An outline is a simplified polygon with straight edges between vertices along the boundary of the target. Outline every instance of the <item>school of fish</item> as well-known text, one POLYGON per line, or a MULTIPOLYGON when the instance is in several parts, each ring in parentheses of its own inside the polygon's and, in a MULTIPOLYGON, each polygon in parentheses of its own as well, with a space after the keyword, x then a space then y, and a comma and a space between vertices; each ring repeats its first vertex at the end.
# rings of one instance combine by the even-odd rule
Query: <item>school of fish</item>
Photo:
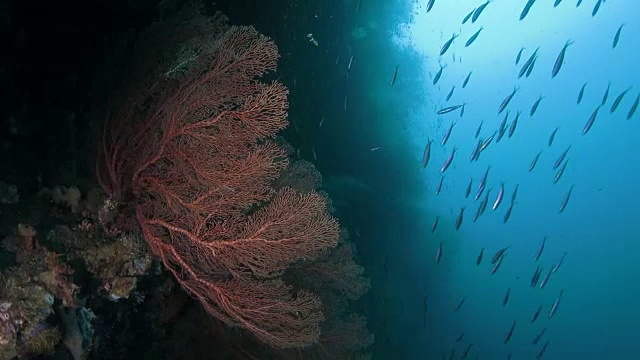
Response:
MULTIPOLYGON (((502 220, 506 225, 517 203, 517 195, 519 184, 513 184, 510 199, 505 201, 507 182, 500 181, 499 189, 494 194, 488 184, 491 167, 490 163, 475 185, 472 177, 464 191, 465 199, 472 197, 478 204, 471 222, 475 222, 484 214, 490 202, 492 211, 504 210, 502 220)), ((473 162, 479 160, 481 156, 491 145, 502 141, 505 133, 509 139, 517 132, 518 121, 525 121, 522 110, 513 110, 509 108, 514 98, 518 96, 519 87, 515 85, 512 91, 497 105, 497 115, 501 117, 497 129, 488 131, 487 137, 481 136, 486 125, 484 121, 480 121, 475 134, 473 150, 469 159, 473 162)), ((529 284, 531 288, 545 288, 564 262, 567 252, 557 259, 545 259, 551 266, 543 266, 541 260, 544 256, 544 249, 550 239, 545 235, 531 259, 532 274, 529 284)), ((504 329, 503 344, 508 344, 519 326, 538 326, 540 314, 545 310, 549 321, 554 317, 560 306, 565 290, 561 290, 547 302, 534 309, 528 325, 515 320, 504 329)), ((518 79, 531 76, 538 58, 544 50, 541 45, 529 53, 527 60, 520 64, 526 54, 526 48, 521 48, 516 55, 515 64, 518 79)), ((627 94, 633 88, 629 86, 620 92, 608 107, 608 113, 613 114, 625 103, 626 110, 622 117, 629 120, 634 117, 640 102, 640 93, 631 102, 627 94)), ((486 248, 479 249, 475 262, 477 267, 487 263, 489 277, 499 270, 506 258, 511 245, 505 245, 496 249, 490 260, 484 261, 486 248)), ((553 184, 559 183, 567 167, 571 145, 569 145, 552 158, 554 175, 553 184)), ((607 105, 611 88, 610 82, 600 102, 595 106, 581 131, 583 136, 588 134, 596 122, 600 110, 607 105)), ((571 50, 572 40, 567 40, 555 57, 555 61, 549 72, 552 79, 559 75, 571 50)), ((440 194, 446 181, 445 172, 457 161, 462 161, 459 156, 455 157, 458 147, 453 146, 440 170, 441 175, 435 194, 440 194)), ((541 157, 552 151, 554 140, 558 131, 571 131, 557 126, 551 131, 545 147, 552 148, 546 151, 541 150, 534 155, 528 167, 529 172, 533 172, 541 157)), ((474 345, 470 342, 466 347, 457 348, 463 342, 465 331, 456 337, 450 352, 443 357, 454 360, 457 349, 462 351, 461 359, 467 359, 474 345)), ((549 347, 549 341, 545 340, 541 346, 538 345, 545 335, 547 324, 543 324, 541 329, 531 341, 532 345, 538 347, 536 359, 542 359, 549 347)), ((484 11, 490 8, 491 0, 488 0, 472 10, 462 19, 462 24, 475 23, 484 11)), ((571 183, 558 201, 557 213, 563 213, 569 204, 575 185, 571 183)), ((437 115, 450 116, 449 114, 459 110, 461 118, 468 103, 443 106, 435 111, 437 115)), ((423 154, 421 168, 427 168, 431 157, 433 139, 428 139, 423 154)), ((453 46, 460 34, 453 33, 440 48, 439 55, 444 56, 453 46)), ((533 99, 531 107, 525 112, 531 119, 543 104, 544 95, 540 94, 537 99, 533 99)), ((527 0, 518 19, 524 21, 532 8, 543 0, 527 0)), ((452 119, 439 144, 444 147, 448 142, 458 120, 452 119)), ((460 205, 455 222, 455 231, 459 230, 465 223, 465 207, 460 205)), ((464 42, 464 48, 471 46, 481 35, 485 27, 481 26, 464 42)), ((440 241, 436 251, 435 262, 440 263, 446 252, 446 241, 440 241)), ((614 49, 620 44, 624 23, 617 28, 610 47, 614 49)), ((576 107, 581 105, 588 84, 584 83, 577 92, 576 107)), ((510 288, 505 289, 502 305, 507 307, 510 297, 518 290, 510 288)), ((438 84, 447 66, 441 64, 432 81, 433 85, 438 84)), ((466 298, 462 294, 453 310, 455 312, 462 311, 466 298)), ((605 0, 596 0, 590 15, 597 14, 605 0)), ((436 232, 442 216, 436 216, 431 226, 431 233, 436 232)), ((470 71, 460 85, 463 89, 467 86, 474 71, 470 71)), ((426 9, 428 13, 436 4, 436 0, 429 0, 426 9)), ((445 103, 451 99, 456 87, 454 85, 446 96, 445 103)), ((554 0, 553 7, 561 6, 562 0, 554 0)), ((584 1, 578 0, 575 7, 580 7, 584 1)), ((394 83, 397 76, 397 67, 394 76, 394 83)), ((427 297, 424 301, 427 310, 427 297)))

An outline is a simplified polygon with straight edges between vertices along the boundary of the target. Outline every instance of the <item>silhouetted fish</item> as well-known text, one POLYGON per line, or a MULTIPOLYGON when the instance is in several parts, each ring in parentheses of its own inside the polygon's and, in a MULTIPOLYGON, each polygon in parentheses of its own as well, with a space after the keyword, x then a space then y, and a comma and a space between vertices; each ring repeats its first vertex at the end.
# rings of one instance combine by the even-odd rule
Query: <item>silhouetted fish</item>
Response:
POLYGON ((462 87, 463 88, 465 88, 469 81, 471 74, 472 76, 472 72, 471 70, 463 82, 462 87))
POLYGON ((640 95, 638 95, 636 99, 630 109, 627 115, 626 119, 629 120, 632 118, 636 111, 640 102, 640 95))
POLYGON ((529 172, 533 171, 538 161, 540 156, 541 156, 542 151, 538 152, 540 153, 537 153, 531 162, 529 168, 529 172))
POLYGON ((535 0, 528 0, 526 4, 521 13, 520 17, 520 21, 524 19, 526 17, 534 3, 535 3, 535 0))
POLYGON ((613 113, 618 107, 626 94, 631 88, 632 87, 629 87, 618 95, 614 101, 610 109, 610 113, 613 113))
POLYGON ((488 4, 490 3, 490 0, 487 0, 487 1, 478 7, 474 12, 472 18, 472 23, 475 23, 488 4))
POLYGON ((479 266, 481 263, 483 258, 484 248, 481 248, 481 249, 477 257, 476 261, 476 265, 479 266))
POLYGON ((505 344, 507 344, 511 338, 513 334, 516 325, 516 321, 514 320, 510 329, 505 338, 504 343, 505 344))
POLYGON ((598 112, 601 106, 598 106, 593 112, 589 119, 585 125, 584 129, 583 127, 582 135, 586 135, 593 125, 597 117, 598 112))
POLYGON ((539 99, 533 104, 531 109, 530 112, 530 116, 533 116, 537 110, 543 97, 544 96, 540 95, 539 99))
POLYGON ((622 28, 627 24, 623 23, 624 24, 620 25, 614 37, 612 45, 612 48, 616 48, 617 45, 620 39, 622 28))
POLYGON ((559 209, 559 213, 562 213, 565 209, 570 199, 574 185, 572 185, 567 193, 563 199, 559 209))
POLYGON ((540 305, 536 312, 533 314, 532 318, 531 323, 534 323, 537 319, 538 318, 543 306, 541 305, 540 305))
POLYGON ((567 40, 567 41, 558 56, 552 70, 552 77, 555 77, 559 72, 564 62, 564 60, 568 46, 569 46, 574 43, 573 42, 572 40, 567 40))
POLYGON ((580 104, 584 95, 584 93, 587 83, 584 83, 579 92, 577 99, 577 104, 580 104))
POLYGON ((469 38, 465 44, 465 48, 466 47, 470 46, 473 42, 475 42, 480 33, 483 29, 483 27, 480 28, 480 29, 469 38))
POLYGON ((442 47, 440 53, 441 56, 445 54, 446 52, 450 47, 453 42, 459 35, 454 33, 451 38, 447 41, 445 43, 442 47))
POLYGON ((548 146, 551 147, 556 135, 557 131, 558 131, 558 127, 556 127, 551 134, 548 140, 548 146))

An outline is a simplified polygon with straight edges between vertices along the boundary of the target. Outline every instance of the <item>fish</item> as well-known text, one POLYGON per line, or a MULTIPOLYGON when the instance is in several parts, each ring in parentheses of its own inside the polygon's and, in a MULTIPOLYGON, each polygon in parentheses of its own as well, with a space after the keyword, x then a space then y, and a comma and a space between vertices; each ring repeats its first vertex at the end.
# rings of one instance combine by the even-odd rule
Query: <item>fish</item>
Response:
POLYGON ((552 306, 548 315, 549 320, 550 319, 554 316, 557 311, 559 307, 559 305, 563 295, 563 290, 561 290, 558 297, 557 297, 552 305, 552 306))
POLYGON ((461 118, 464 114, 465 108, 465 104, 463 104, 463 106, 461 108, 460 112, 460 116, 461 118))
POLYGON ((448 169, 452 162, 454 158, 457 149, 455 146, 452 151, 452 152, 443 165, 441 169, 442 174, 443 173, 448 169))
POLYGON ((601 5, 602 1, 603 0, 598 0, 596 3, 592 12, 592 17, 596 15, 601 5))
POLYGON ((529 168, 529 172, 533 171, 542 153, 542 149, 539 153, 537 153, 531 162, 529 168))
POLYGON ((440 78, 441 78, 443 70, 446 66, 444 66, 440 65, 440 69, 436 74, 433 80, 433 85, 436 85, 440 78))
POLYGON ((319 128, 321 128, 324 121, 325 120, 324 117, 322 117, 320 123, 319 124, 319 128))
POLYGON ((563 262, 567 254, 567 252, 564 252, 559 262, 552 267, 552 272, 555 273, 559 269, 563 262))
POLYGON ((638 95, 636 99, 632 105, 627 115, 626 119, 629 120, 632 118, 636 111, 640 102, 640 95, 638 95))
POLYGON ((474 13, 476 9, 477 8, 475 8, 471 10, 464 18, 462 22, 462 24, 464 24, 471 18, 474 13))
POLYGON ((491 165, 488 165, 488 166, 482 178, 481 178, 478 190, 479 190, 477 194, 476 195, 475 200, 478 200, 481 195, 482 191, 480 190, 484 190, 485 184, 486 186, 486 182, 488 175, 488 174, 491 168, 491 165))
POLYGON ((477 139, 481 131, 483 125, 483 121, 481 121, 475 133, 475 138, 477 139))
POLYGON ((613 39, 612 46, 613 49, 615 49, 618 44, 619 40, 620 40, 621 32, 626 23, 622 23, 624 24, 620 25, 613 39))
POLYGON ((531 67, 537 56, 537 52, 539 51, 540 47, 538 47, 524 64, 521 69, 519 73, 519 78, 520 78, 525 75, 525 74, 529 69, 531 67))
POLYGON ((547 341, 542 348, 538 354, 537 353, 536 360, 541 360, 546 350, 548 345, 548 341, 547 341))
POLYGON ((501 182, 501 184, 500 189, 496 198, 491 209, 495 211, 499 206, 501 203, 504 196, 504 182, 501 182))
POLYGON ((509 287, 503 299, 503 306, 506 306, 508 302, 510 295, 510 289, 509 287))
POLYGON ((538 56, 536 55, 533 60, 533 61, 527 69, 525 77, 528 78, 532 72, 536 63, 538 56))
POLYGON ((547 238, 546 234, 544 237, 541 245, 535 256, 534 261, 535 262, 537 262, 539 259, 540 258, 545 246, 547 238))
POLYGON ((490 137, 483 142, 480 148, 480 151, 484 151, 490 144, 494 138, 496 134, 495 131, 490 137))
POLYGON ((583 0, 578 0, 577 5, 576 3, 576 8, 580 6, 583 0))
POLYGON ((439 216, 436 216, 436 218, 433 223, 431 228, 431 232, 434 233, 437 228, 439 221, 439 216))
POLYGON ((559 128, 557 127, 556 127, 551 134, 548 140, 548 146, 551 147, 555 138, 557 132, 559 128))
POLYGON ((435 0, 429 0, 427 4, 426 12, 428 13, 432 8, 434 6, 435 0))
POLYGON ((382 148, 379 146, 376 147, 370 148, 370 150, 371 152, 376 151, 382 148))
POLYGON ((465 198, 468 198, 470 194, 472 188, 473 178, 471 178, 469 183, 466 189, 465 194, 465 198))
POLYGON ((554 5, 554 7, 556 7, 560 4, 562 0, 555 0, 554 5))
POLYGON ((484 204, 480 203, 474 216, 473 221, 475 223, 481 214, 483 206, 483 205, 484 204))
POLYGON ((512 123, 511 124, 510 129, 509 127, 508 137, 511 138, 515 132, 517 125, 519 117, 521 113, 522 112, 518 111, 516 116, 512 123))
POLYGON ((579 92, 577 99, 577 104, 580 104, 583 98, 586 86, 587 86, 587 83, 584 83, 579 92))
POLYGON ((573 188, 574 190, 574 185, 572 185, 567 193, 563 199, 563 201, 562 201, 559 209, 559 213, 562 213, 565 209, 570 199, 572 192, 573 188))
POLYGON ((470 343, 465 350, 463 354, 460 358, 462 360, 467 358, 470 351, 473 345, 473 343, 470 343))
POLYGON ((536 112, 538 108, 543 97, 544 96, 540 95, 539 99, 533 104, 531 109, 530 112, 530 117, 532 117, 536 112))
POLYGON ((454 311, 456 311, 456 312, 461 308, 464 303, 466 299, 466 297, 463 297, 456 307, 454 311))
POLYGON ((448 94, 446 98, 446 101, 449 101, 453 94, 455 89, 455 86, 453 86, 448 94))
POLYGON ((571 147, 571 145, 569 145, 566 150, 562 153, 556 161, 553 166, 553 170, 556 170, 561 164, 564 160, 567 154, 571 147))
POLYGON ((443 108, 437 111, 437 114, 440 115, 448 113, 456 110, 464 106, 464 104, 458 104, 460 105, 456 105, 443 108))
POLYGON ((505 252, 512 246, 510 245, 500 249, 496 252, 492 258, 491 263, 492 264, 493 264, 497 263, 500 258, 504 256, 505 252))
POLYGON ((564 162, 564 163, 560 169, 556 174, 554 177, 554 179, 553 183, 555 184, 559 181, 563 174, 566 168, 568 161, 568 160, 564 162))
POLYGON ((463 219, 465 207, 463 207, 465 206, 461 207, 459 214, 456 220, 455 226, 456 230, 460 230, 459 229, 463 221, 463 219))
POLYGON ((498 132, 498 136, 496 140, 496 144, 497 143, 501 140, 505 133, 507 126, 507 122, 509 115, 510 111, 508 109, 507 111, 504 118, 499 127, 498 132))
POLYGON ((503 223, 505 223, 506 224, 510 218, 513 208, 516 203, 512 203, 508 209, 507 210, 503 218, 503 223))
POLYGON ((484 250, 486 248, 481 248, 476 260, 476 264, 478 267, 481 263, 483 258, 484 250))
POLYGON ((582 135, 586 135, 593 125, 595 121, 599 110, 602 105, 599 105, 593 112, 589 119, 585 125, 584 129, 583 127, 582 135))
POLYGON ((540 283, 540 288, 544 288, 548 282, 553 271, 550 269, 547 273, 546 275, 540 283))
POLYGON ((444 135, 442 140, 441 141, 441 145, 444 146, 448 141, 451 135, 453 129, 456 124, 455 120, 450 126, 446 133, 444 135))
POLYGON ((515 203, 516 198, 518 191, 519 184, 516 184, 515 188, 514 189, 512 194, 511 201, 512 204, 515 203))
POLYGON ((619 94, 614 101, 610 109, 610 113, 613 113, 618 107, 626 94, 630 89, 631 91, 631 87, 628 87, 628 88, 619 94))
POLYGON ((520 21, 524 20, 525 16, 526 17, 534 3, 535 3, 535 0, 528 0, 526 4, 521 13, 520 17, 520 21))
POLYGON ((478 215, 482 215, 485 211, 488 204, 490 194, 492 189, 490 187, 485 194, 485 196, 480 205, 480 214, 478 215))
POLYGON ((552 78, 554 78, 559 72, 564 62, 564 60, 568 46, 569 46, 574 43, 573 42, 572 40, 567 40, 564 46, 560 52, 557 58, 553 68, 552 71, 552 78))
POLYGON ((438 195, 442 190, 444 178, 444 176, 442 176, 437 189, 436 191, 436 195, 438 195))
POLYGON ((448 49, 449 49, 453 42, 459 35, 454 33, 451 38, 447 41, 445 43, 442 47, 440 52, 440 56, 444 55, 448 49))
POLYGON ((609 82, 604 94, 603 97, 601 105, 604 105, 606 102, 608 98, 610 91, 611 82, 609 82))
POLYGON ((504 344, 507 344, 511 338, 513 334, 516 325, 516 321, 514 320, 511 327, 506 336, 504 340, 504 344))
POLYGON ((488 4, 490 3, 490 0, 487 0, 487 1, 478 7, 474 12, 472 18, 472 23, 475 23, 488 4))
POLYGON ((466 47, 470 46, 473 42, 475 42, 480 33, 483 29, 483 27, 480 28, 480 29, 469 38, 465 44, 465 48, 466 47))
POLYGON ((462 87, 463 88, 465 88, 468 83, 473 72, 474 71, 470 71, 469 73, 463 82, 462 87))
POLYGON ((543 328, 539 334, 533 339, 532 344, 533 345, 535 346, 536 345, 540 342, 539 341, 543 335, 546 331, 546 328, 543 328))
POLYGON ((394 86, 395 82, 396 82, 399 68, 399 65, 396 65, 395 69, 391 82, 390 86, 394 86))
POLYGON ((541 311, 543 307, 541 304, 535 313, 534 313, 532 318, 531 323, 534 323, 537 319, 538 318, 541 311))
POLYGON ((436 264, 438 264, 440 262, 442 254, 443 248, 443 241, 440 241, 440 244, 437 251, 436 256, 436 264))
POLYGON ((500 267, 504 258, 504 256, 501 256, 498 260, 492 267, 490 271, 490 275, 491 275, 495 274, 500 267))
POLYGON ((521 59, 522 54, 525 49, 523 46, 519 51, 516 57, 515 64, 518 65, 521 59))
POLYGON ((423 154, 422 166, 423 170, 428 164, 430 159, 431 151, 431 147, 433 140, 434 139, 428 139, 428 141, 426 145, 423 154))
POLYGON ((480 151, 481 145, 482 147, 483 140, 481 137, 478 141, 478 142, 471 155, 470 160, 471 161, 477 160, 479 159, 480 151))
POLYGON ((456 339, 456 343, 457 343, 461 342, 464 336, 464 332, 462 332, 456 339))
POLYGON ((532 288, 536 286, 539 280, 541 274, 542 268, 539 266, 538 265, 533 275, 531 280, 530 285, 532 288))
POLYGON ((514 87, 514 88, 513 92, 508 95, 503 101, 499 107, 498 112, 498 114, 502 113, 506 108, 518 90, 518 87, 514 87))

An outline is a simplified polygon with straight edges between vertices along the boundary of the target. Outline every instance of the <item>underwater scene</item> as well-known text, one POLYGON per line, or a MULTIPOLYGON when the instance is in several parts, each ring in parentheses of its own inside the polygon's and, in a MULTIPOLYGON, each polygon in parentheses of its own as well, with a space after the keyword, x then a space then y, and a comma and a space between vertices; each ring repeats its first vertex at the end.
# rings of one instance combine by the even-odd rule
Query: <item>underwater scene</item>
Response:
POLYGON ((302 1, 226 0, 144 0, 32 2, 12 0, 0 5, 3 51, 0 61, 0 160, 5 170, 0 174, 0 359, 280 359, 373 360, 418 359, 640 359, 640 285, 640 228, 634 224, 638 213, 640 161, 633 160, 640 140, 640 22, 640 3, 630 0, 313 0, 302 1))

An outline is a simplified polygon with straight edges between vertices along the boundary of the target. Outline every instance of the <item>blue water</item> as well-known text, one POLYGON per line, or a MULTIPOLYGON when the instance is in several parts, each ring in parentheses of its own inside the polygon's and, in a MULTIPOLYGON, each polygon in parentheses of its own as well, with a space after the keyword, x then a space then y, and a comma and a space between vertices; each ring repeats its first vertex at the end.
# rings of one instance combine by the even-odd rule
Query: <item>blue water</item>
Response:
POLYGON ((533 359, 548 341, 544 359, 640 359, 637 326, 640 322, 640 261, 640 229, 637 225, 640 165, 636 154, 640 136, 640 112, 630 120, 625 119, 640 90, 640 24, 636 21, 640 3, 629 0, 608 0, 594 17, 591 13, 597 0, 585 0, 576 8, 577 0, 564 0, 554 9, 553 0, 537 0, 524 20, 518 21, 526 0, 493 0, 474 23, 461 24, 463 17, 485 1, 436 0, 431 12, 426 13, 426 1, 377 4, 365 1, 355 24, 368 30, 367 38, 353 39, 355 58, 350 80, 375 116, 368 119, 360 140, 362 161, 378 163, 379 176, 394 182, 393 191, 375 193, 378 202, 393 210, 376 216, 386 219, 370 233, 376 249, 361 249, 372 280, 370 320, 376 339, 374 358, 441 359, 454 348, 458 359, 471 342, 470 359, 533 359), (480 122, 485 121, 480 136, 486 139, 497 129, 505 114, 497 115, 500 103, 516 86, 518 91, 509 105, 509 124, 518 111, 522 111, 514 136, 489 145, 476 162, 468 161, 477 141, 473 136, 480 122), (492 188, 488 208, 476 223, 472 221, 479 202, 473 200, 481 175, 491 165, 486 188, 492 188), (528 285, 537 265, 543 266, 542 277, 567 252, 565 261, 544 288, 528 285), (570 144, 566 172, 555 185, 553 163, 570 144), (490 276, 490 259, 498 249, 511 245, 497 274, 490 276), (587 135, 581 135, 585 124, 600 102, 609 83, 611 92, 587 135), (517 78, 522 65, 539 46, 538 58, 530 77, 517 78), (451 166, 445 173, 443 192, 436 196, 442 165, 455 146, 458 150, 451 166), (572 39, 561 70, 554 79, 551 73, 557 56, 567 41, 572 39), (427 140, 434 139, 429 166, 422 170, 420 165, 427 140), (496 211, 490 209, 501 182, 505 182, 505 199, 496 211), (520 187, 510 220, 505 224, 503 219, 516 184, 520 187), (457 111, 437 116, 436 109, 466 103, 464 117, 457 111), (616 112, 610 115, 610 108, 616 96, 631 86, 616 112), (454 33, 460 34, 444 56, 439 56, 440 48, 454 33), (562 290, 563 294, 557 313, 549 320, 549 309, 562 290), (440 146, 440 141, 452 122, 457 122, 446 146, 440 146), (466 208, 463 224, 457 232, 454 225, 461 206, 466 208), (575 187, 564 212, 559 213, 560 204, 571 186, 575 187), (534 257, 545 235, 549 238, 538 264, 534 257), (613 34, 625 22, 618 46, 612 50, 613 34), (504 345, 504 339, 513 321, 517 324, 511 341, 504 345), (534 117, 528 116, 532 105, 540 96, 544 96, 534 117), (484 28, 473 45, 463 45, 480 27, 484 28), (530 319, 539 305, 544 305, 539 319, 532 325, 530 319), (542 328, 548 329, 536 347, 531 342, 542 328), (527 171, 534 156, 543 151, 533 172, 527 171), (582 103, 575 102, 582 84, 587 83, 582 103), (483 264, 475 266, 479 249, 485 248, 483 264), (437 85, 431 83, 441 65, 445 67, 437 85), (554 128, 559 127, 552 147, 546 144, 554 128), (395 65, 399 65, 398 81, 390 85, 395 65), (465 198, 465 190, 472 177, 472 196, 465 198), (436 252, 443 242, 442 260, 436 264, 436 252), (466 88, 460 88, 469 71, 474 71, 466 88), (508 288, 512 289, 507 306, 501 303, 508 288), (516 54, 524 46, 521 62, 515 66, 516 54), (441 218, 434 234, 431 226, 437 215, 441 218), (457 86, 450 101, 444 101, 452 86, 457 86), (384 56, 373 57, 378 46, 385 51, 384 56), (465 302, 458 312, 453 310, 464 296, 465 302), (423 301, 428 303, 425 322, 423 301), (462 342, 454 341, 464 331, 462 342))

